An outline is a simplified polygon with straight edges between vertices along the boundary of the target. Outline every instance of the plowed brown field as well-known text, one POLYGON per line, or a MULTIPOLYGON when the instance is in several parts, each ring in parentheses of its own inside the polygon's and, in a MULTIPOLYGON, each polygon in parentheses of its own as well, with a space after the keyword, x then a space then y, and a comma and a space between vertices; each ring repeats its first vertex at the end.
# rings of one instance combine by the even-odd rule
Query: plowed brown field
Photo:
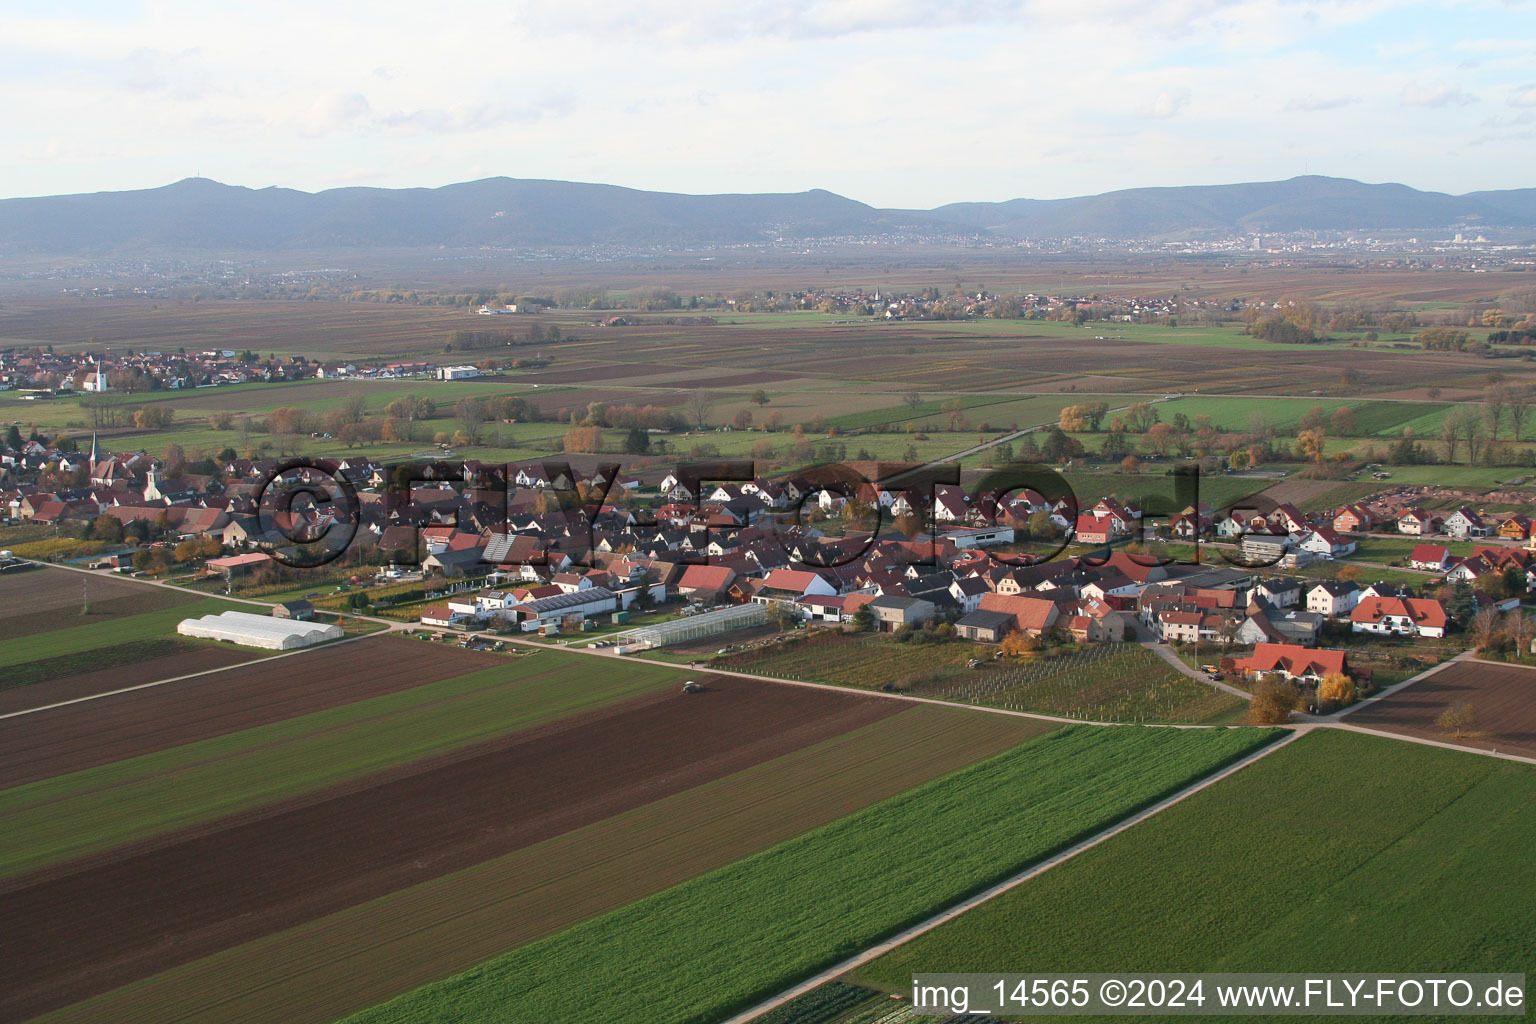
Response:
POLYGON ((10 787, 409 688, 499 664, 499 657, 382 636, 277 658, 223 672, 0 721, 0 788, 10 787))
POLYGON ((180 842, 157 841, 152 849, 125 848, 113 859, 96 857, 10 880, 0 890, 0 1020, 18 1020, 162 970, 518 849, 716 779, 895 714, 903 704, 861 696, 706 677, 707 692, 686 696, 669 691, 503 738, 473 750, 388 773, 362 788, 350 786, 193 830, 180 842))
POLYGON ((1477 661, 1462 661, 1344 718, 1345 723, 1483 749, 1536 757, 1536 669, 1477 661), (1458 739, 1436 728, 1435 721, 1448 705, 1461 702, 1472 703, 1478 721, 1473 734, 1458 739))

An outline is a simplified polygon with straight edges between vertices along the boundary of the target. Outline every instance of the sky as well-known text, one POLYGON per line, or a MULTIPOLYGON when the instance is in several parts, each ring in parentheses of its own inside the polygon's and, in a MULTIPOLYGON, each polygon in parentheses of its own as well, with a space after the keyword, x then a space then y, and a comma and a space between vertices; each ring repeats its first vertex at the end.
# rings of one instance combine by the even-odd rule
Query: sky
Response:
POLYGON ((193 175, 251 187, 429 187, 493 176, 582 180, 677 192, 792 192, 821 187, 880 207, 928 208, 949 202, 1064 197, 1131 187, 1282 179, 1309 172, 1451 192, 1536 186, 1536 8, 1522 0, 1052 0, 498 0, 439 9, 417 2, 101 0, 0 0, 6 30, 0 36, 0 197, 156 187, 193 175))

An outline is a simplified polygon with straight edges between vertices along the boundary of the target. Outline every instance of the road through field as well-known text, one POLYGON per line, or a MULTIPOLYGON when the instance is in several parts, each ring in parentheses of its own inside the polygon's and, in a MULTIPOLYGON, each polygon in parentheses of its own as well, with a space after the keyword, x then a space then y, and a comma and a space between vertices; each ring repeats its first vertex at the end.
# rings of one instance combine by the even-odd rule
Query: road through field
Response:
POLYGON ((980 905, 1044 873, 1226 778, 1293 742, 1310 727, 1301 727, 1150 806, 1120 821, 1061 852, 909 928, 726 1020, 723 1024, 743 1024, 856 968, 865 964, 980 905))

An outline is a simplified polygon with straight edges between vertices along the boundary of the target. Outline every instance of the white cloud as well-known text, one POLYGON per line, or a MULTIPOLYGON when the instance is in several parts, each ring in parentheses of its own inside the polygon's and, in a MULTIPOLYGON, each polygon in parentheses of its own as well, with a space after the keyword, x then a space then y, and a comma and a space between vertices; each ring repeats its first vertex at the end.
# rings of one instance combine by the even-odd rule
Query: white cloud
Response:
POLYGON ((344 6, 270 0, 261 15, 192 0, 158 0, 112 20, 57 15, 10 18, 0 45, 0 98, 7 112, 7 146, 30 159, 0 162, 0 196, 161 184, 196 170, 225 181, 314 189, 362 182, 386 186, 434 185, 489 174, 593 180, 676 191, 786 191, 822 186, 877 205, 919 206, 966 199, 1064 196, 1131 186, 1282 177, 1301 172, 1309 155, 1330 154, 1330 172, 1456 191, 1527 184, 1529 159, 1469 165, 1454 150, 1482 132, 1485 112, 1465 104, 1481 95, 1518 108, 1530 104, 1528 26, 1499 0, 1457 0, 1477 35, 1447 33, 1409 0, 1083 0, 744 0, 467 0, 451 19, 421 20, 403 0, 377 0, 365 18, 344 6), (89 146, 46 147, 81 111, 110 112, 91 121, 89 146), (1401 146, 1428 127, 1448 143, 1404 166, 1401 146), (1280 110, 1310 117, 1303 138, 1274 135, 1280 110), (1479 67, 1455 70, 1470 55, 1479 67))
POLYGON ((1476 102, 1476 97, 1462 90, 1454 83, 1438 82, 1423 84, 1413 82, 1404 87, 1402 94, 1403 103, 1410 106, 1429 107, 1463 106, 1476 102))
POLYGON ((1188 89, 1162 90, 1152 98, 1150 103, 1138 108, 1138 116, 1153 119, 1166 119, 1176 117, 1188 104, 1190 99, 1188 89))
POLYGON ((1287 102, 1284 109, 1290 111, 1314 112, 1340 109, 1357 102, 1355 97, 1347 96, 1319 97, 1310 95, 1293 98, 1287 102))

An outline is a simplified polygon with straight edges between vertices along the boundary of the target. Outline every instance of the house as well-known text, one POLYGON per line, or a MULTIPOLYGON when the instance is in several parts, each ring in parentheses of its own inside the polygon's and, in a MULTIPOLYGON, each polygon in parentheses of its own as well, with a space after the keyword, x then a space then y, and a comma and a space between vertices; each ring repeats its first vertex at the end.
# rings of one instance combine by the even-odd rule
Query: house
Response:
POLYGON ((1451 556, 1448 548, 1442 545, 1419 544, 1414 547, 1409 557, 1409 565, 1413 568, 1426 571, 1437 572, 1443 572, 1451 564, 1451 556))
POLYGON ((1532 520, 1528 517, 1517 514, 1504 520, 1498 527, 1498 536, 1508 539, 1523 540, 1531 536, 1532 520))
POLYGON ((1299 604, 1302 599, 1302 584, 1296 578, 1276 576, 1262 579, 1253 587, 1253 596, 1279 609, 1289 608, 1299 604))
POLYGON ((1114 519, 1110 517, 1097 517, 1085 514, 1077 519, 1073 538, 1080 544, 1104 545, 1109 543, 1114 535, 1114 519))
POLYGON ((274 617, 305 621, 312 620, 315 613, 314 605, 309 601, 301 599, 277 603, 272 609, 271 613, 274 617))
POLYGON ((1332 518, 1332 529, 1341 533, 1355 533, 1368 532, 1378 524, 1377 517, 1361 505, 1356 504, 1347 506, 1337 511, 1332 518))
POLYGON ((1306 592, 1306 610, 1317 613, 1329 618, 1341 618, 1347 616, 1356 606, 1360 599, 1360 587, 1352 581, 1321 581, 1306 592))
POLYGON ((1450 536, 1457 539, 1464 539, 1487 536, 1493 531, 1475 511, 1463 506, 1444 520, 1444 531, 1450 536))
POLYGON ((688 565, 674 587, 680 596, 699 603, 711 605, 719 603, 736 580, 737 574, 732 568, 725 566, 699 565, 688 565))
POLYGON ((1256 644, 1267 642, 1285 643, 1309 648, 1316 646, 1324 617, 1318 613, 1295 609, 1282 610, 1256 602, 1247 608, 1247 618, 1236 634, 1237 643, 1256 644))
POLYGON ((999 643, 1008 632, 1012 630, 1016 620, 1014 614, 1008 612, 983 610, 978 608, 957 620, 955 626, 957 634, 966 639, 990 643, 999 643))
POLYGON ((1056 604, 1043 598, 1020 595, 1006 595, 998 593, 990 593, 983 596, 979 604, 979 610, 1004 612, 1014 616, 1014 628, 1031 636, 1039 636, 1056 624, 1061 614, 1056 604))
POLYGON ((1244 564, 1255 567, 1272 566, 1278 564, 1284 559, 1292 544, 1289 535, 1279 534, 1248 533, 1242 536, 1241 551, 1244 564))
POLYGON ((1235 660, 1235 668, 1241 673, 1251 676, 1272 675, 1281 677, 1288 681, 1315 685, 1329 674, 1348 674, 1345 652, 1337 650, 1310 650, 1296 645, 1276 643, 1259 643, 1251 656, 1235 660))
POLYGON ((1351 611, 1352 631, 1382 634, 1416 635, 1433 638, 1444 637, 1448 623, 1448 616, 1440 602, 1429 599, 1401 598, 1377 598, 1363 600, 1351 611))
POLYGON ((916 626, 933 618, 935 610, 932 602, 918 598, 888 595, 879 597, 869 602, 866 606, 872 614, 879 630, 887 632, 892 632, 904 626, 916 626))
POLYGON ((1400 533, 1417 536, 1431 534, 1439 532, 1443 525, 1443 520, 1439 517, 1431 514, 1420 508, 1410 508, 1399 514, 1397 521, 1397 526, 1400 533))
POLYGON ((1328 558, 1342 557, 1354 552, 1357 546, 1355 541, 1346 539, 1329 526, 1319 526, 1306 535, 1299 544, 1300 549, 1328 558))
POLYGON ((422 625, 440 627, 450 627, 461 617, 454 614, 446 604, 426 606, 419 611, 419 620, 422 625))

